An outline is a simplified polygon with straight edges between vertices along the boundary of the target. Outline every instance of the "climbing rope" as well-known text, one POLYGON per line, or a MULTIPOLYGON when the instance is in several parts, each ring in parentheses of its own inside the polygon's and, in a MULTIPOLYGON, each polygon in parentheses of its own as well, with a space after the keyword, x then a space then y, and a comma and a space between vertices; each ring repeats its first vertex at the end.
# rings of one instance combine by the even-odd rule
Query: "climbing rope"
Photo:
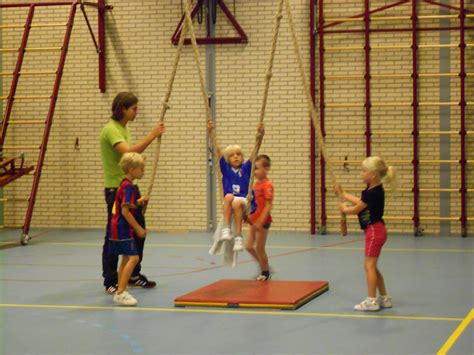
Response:
MULTIPOLYGON (((323 136, 319 125, 315 122, 317 114, 310 92, 305 73, 297 39, 295 28, 289 0, 284 0, 285 2, 289 25, 291 32, 293 43, 294 51, 297 58, 302 84, 307 98, 308 109, 313 125, 316 129, 318 139, 317 142, 319 149, 323 157, 327 164, 328 170, 333 186, 340 186, 336 178, 330 156, 327 151, 323 136)), ((341 234, 345 236, 347 233, 347 223, 345 214, 341 213, 341 234)), ((337 195, 341 202, 345 202, 342 195, 342 186, 337 195)))
MULTIPOLYGON (((177 49, 174 60, 173 68, 168 83, 167 87, 167 91, 162 101, 162 106, 160 114, 159 122, 163 124, 167 110, 170 109, 169 101, 174 83, 179 62, 182 50, 184 46, 184 42, 188 31, 187 24, 183 23, 177 49)), ((147 191, 146 196, 150 197, 154 184, 157 171, 158 162, 160 154, 161 144, 161 136, 157 138, 156 148, 155 152, 151 178, 147 191)), ((145 204, 143 211, 147 208, 145 204)), ((186 11, 190 11, 189 10, 188 6, 186 11)))
MULTIPOLYGON (((263 125, 266 109, 271 79, 273 75, 272 71, 273 67, 276 50, 277 43, 278 39, 279 30, 281 22, 283 5, 283 0, 280 0, 278 9, 276 14, 276 18, 275 25, 273 33, 272 45, 265 78, 265 86, 264 90, 262 103, 260 111, 259 119, 259 123, 263 125)), ((252 190, 254 179, 255 161, 262 143, 263 137, 262 135, 257 133, 255 140, 254 149, 253 151, 254 153, 252 161, 250 179, 248 188, 246 212, 248 214, 252 197, 252 190)))

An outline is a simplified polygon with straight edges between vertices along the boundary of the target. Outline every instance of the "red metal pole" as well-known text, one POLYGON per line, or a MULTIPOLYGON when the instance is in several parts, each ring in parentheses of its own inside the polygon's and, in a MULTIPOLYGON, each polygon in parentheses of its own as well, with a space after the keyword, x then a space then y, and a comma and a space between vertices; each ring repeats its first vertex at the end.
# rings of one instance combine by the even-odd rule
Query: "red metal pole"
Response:
POLYGON ((370 53, 371 49, 370 44, 370 7, 369 0, 364 0, 364 11, 365 9, 364 18, 365 31, 364 36, 365 66, 365 72, 364 76, 365 82, 365 109, 366 129, 365 133, 366 143, 366 156, 371 156, 371 90, 370 60, 370 53))
POLYGON ((412 133, 413 137, 413 183, 414 205, 413 209, 414 211, 413 219, 414 225, 414 232, 415 236, 421 236, 421 230, 419 224, 420 223, 419 216, 419 165, 418 142, 419 131, 418 122, 418 56, 417 27, 417 0, 412 0, 412 13, 411 17, 412 25, 412 43, 411 47, 412 51, 412 81, 413 85, 412 87, 413 95, 412 99, 413 131, 412 133))
MULTIPOLYGON (((324 0, 320 0, 318 10, 318 24, 319 46, 319 93, 320 123, 320 127, 323 138, 325 136, 325 88, 324 48, 324 32, 323 28, 324 24, 324 0)), ((326 224, 327 220, 326 207, 326 192, 325 169, 325 161, 323 156, 321 153, 320 164, 320 171, 321 185, 320 189, 321 197, 321 233, 326 235, 326 224)))
MULTIPOLYGON (((313 120, 310 120, 310 126, 309 130, 310 138, 310 150, 309 154, 310 166, 310 173, 311 177, 310 184, 311 184, 310 191, 310 216, 311 234, 316 234, 316 159, 316 134, 313 120)), ((309 59, 311 92, 311 96, 313 100, 313 104, 316 104, 316 35, 315 31, 316 27, 315 19, 316 13, 316 4, 317 0, 310 0, 309 5, 309 36, 310 40, 309 47, 309 59)))
MULTIPOLYGON (((176 28, 171 40, 172 40, 172 43, 176 45, 178 44, 179 38, 181 31, 181 27, 185 19, 185 15, 183 14, 176 28)), ((193 18, 196 14, 203 4, 204 0, 198 0, 198 1, 191 13, 191 18, 193 18)))
MULTIPOLYGON (((315 127, 312 120, 310 120, 310 222, 311 234, 316 234, 316 162, 316 142, 315 127)), ((316 0, 310 0, 310 73, 310 78, 311 92, 313 103, 316 104, 316 72, 315 53, 316 49, 315 20, 316 0)))
POLYGON ((247 35, 234 16, 230 11, 224 2, 224 0, 218 0, 218 3, 221 9, 233 25, 233 26, 238 33, 240 37, 241 41, 240 43, 247 43, 248 41, 247 35))
POLYGON ((465 65, 465 51, 466 47, 465 36, 465 19, 466 17, 465 4, 464 0, 460 0, 460 46, 460 91, 460 132, 461 154, 461 158, 460 162, 461 168, 461 231, 462 237, 467 237, 467 220, 466 197, 466 151, 465 153, 466 143, 465 141, 466 137, 465 114, 466 103, 465 90, 465 80, 466 76, 465 65))
POLYGON ((1 128, 0 141, 0 154, 3 150, 3 147, 5 140, 10 117, 14 103, 14 99, 19 80, 21 70, 28 40, 35 9, 34 5, 30 5, 25 25, 22 39, 19 50, 15 69, 13 75, 12 81, 6 105, 1 128))
POLYGON ((24 240, 26 243, 29 239, 28 234, 29 231, 39 183, 41 177, 42 169, 45 157, 48 141, 53 119, 56 104, 60 87, 63 71, 65 65, 68 48, 74 22, 74 19, 78 2, 75 0, 72 4, 70 9, 68 21, 61 51, 61 54, 56 74, 56 77, 51 98, 41 145, 34 177, 33 184, 29 199, 28 204, 23 231, 22 244, 24 240))
POLYGON ((98 31, 99 51, 98 55, 99 55, 98 61, 99 67, 99 88, 102 93, 106 92, 106 63, 105 48, 106 50, 105 41, 105 19, 106 7, 105 0, 98 0, 98 31))

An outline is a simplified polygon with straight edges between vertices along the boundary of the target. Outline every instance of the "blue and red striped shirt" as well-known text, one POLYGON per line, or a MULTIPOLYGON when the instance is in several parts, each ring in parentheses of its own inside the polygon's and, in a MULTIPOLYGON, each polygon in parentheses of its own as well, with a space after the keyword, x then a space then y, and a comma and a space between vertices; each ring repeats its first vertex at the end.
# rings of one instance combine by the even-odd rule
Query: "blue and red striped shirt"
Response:
POLYGON ((122 213, 122 205, 128 205, 131 213, 136 219, 137 207, 137 201, 140 197, 140 193, 134 184, 128 179, 124 177, 117 191, 115 201, 112 209, 111 230, 111 240, 128 240, 134 238, 134 229, 129 224, 122 213))

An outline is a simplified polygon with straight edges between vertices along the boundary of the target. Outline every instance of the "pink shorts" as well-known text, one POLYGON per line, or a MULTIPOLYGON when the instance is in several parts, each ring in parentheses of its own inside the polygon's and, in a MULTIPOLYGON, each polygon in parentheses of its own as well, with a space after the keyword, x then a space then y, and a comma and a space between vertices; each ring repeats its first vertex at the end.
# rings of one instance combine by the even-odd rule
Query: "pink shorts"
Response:
POLYGON ((382 248, 386 241, 387 237, 387 232, 384 223, 380 222, 375 223, 370 225, 365 229, 365 257, 379 257, 382 248))

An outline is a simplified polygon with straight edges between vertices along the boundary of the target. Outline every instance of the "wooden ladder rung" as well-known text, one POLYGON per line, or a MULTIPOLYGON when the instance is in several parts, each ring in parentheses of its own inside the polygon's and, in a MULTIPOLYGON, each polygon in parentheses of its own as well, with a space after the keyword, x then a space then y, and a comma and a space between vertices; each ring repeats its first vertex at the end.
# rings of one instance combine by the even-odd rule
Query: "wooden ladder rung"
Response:
MULTIPOLYGON (((30 26, 31 28, 36 27, 34 28, 51 27, 62 27, 67 25, 67 23, 49 23, 43 22, 45 23, 41 23, 33 24, 30 26)), ((3 24, 5 25, 0 25, 0 29, 11 29, 24 28, 25 26, 25 24, 3 24)))
POLYGON ((5 150, 17 150, 15 151, 30 150, 38 149, 41 147, 37 145, 4 145, 3 148, 5 150))
POLYGON ((10 120, 9 124, 21 125, 38 124, 43 124, 47 121, 43 120, 10 120))
POLYGON ((5 203, 9 202, 11 203, 19 201, 20 202, 26 202, 29 200, 26 198, 0 198, 0 203, 5 203))
MULTIPOLYGON (((50 99, 51 97, 52 96, 42 95, 32 95, 30 96, 15 96, 14 99, 17 100, 35 100, 50 99)), ((2 100, 6 100, 10 97, 6 96, 0 96, 0 99, 2 100)))
POLYGON ((34 47, 28 48, 28 46, 25 50, 28 52, 29 50, 30 52, 33 51, 37 52, 48 51, 58 51, 62 49, 62 47, 34 47))
POLYGON ((53 75, 57 74, 57 72, 52 70, 50 71, 22 71, 21 70, 20 75, 53 75))
MULTIPOLYGON (((54 71, 21 71, 19 74, 23 76, 28 75, 54 75, 58 72, 54 71)), ((10 76, 14 75, 14 72, 9 72, 3 71, 5 72, 0 72, 0 75, 5 76, 10 76)))
MULTIPOLYGON (((26 48, 25 51, 34 52, 53 51, 57 51, 62 49, 62 47, 33 47, 29 48, 26 48)), ((19 48, 0 48, 0 52, 18 52, 19 50, 19 48)))

